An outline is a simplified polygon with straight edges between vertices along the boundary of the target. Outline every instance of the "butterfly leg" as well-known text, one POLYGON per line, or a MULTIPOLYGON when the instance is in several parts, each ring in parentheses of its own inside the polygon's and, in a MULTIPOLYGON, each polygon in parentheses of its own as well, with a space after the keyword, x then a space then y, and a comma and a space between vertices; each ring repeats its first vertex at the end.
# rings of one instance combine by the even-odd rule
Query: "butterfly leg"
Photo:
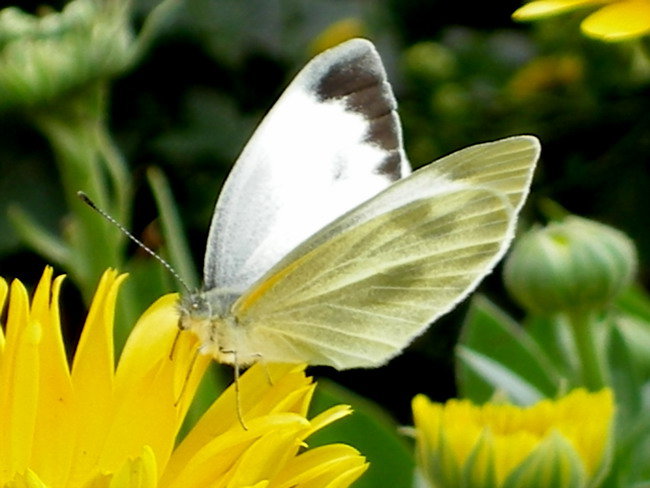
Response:
POLYGON ((169 359, 172 360, 175 352, 181 332, 186 329, 184 329, 179 325, 178 331, 177 332, 174 338, 171 349, 169 355, 169 359))
POLYGON ((247 431, 248 429, 245 423, 243 418, 243 414, 241 406, 241 398, 239 382, 240 376, 240 368, 239 363, 237 357, 237 352, 234 350, 219 350, 223 354, 229 354, 233 356, 234 377, 234 381, 236 398, 236 406, 237 416, 240 423, 243 429, 247 431))

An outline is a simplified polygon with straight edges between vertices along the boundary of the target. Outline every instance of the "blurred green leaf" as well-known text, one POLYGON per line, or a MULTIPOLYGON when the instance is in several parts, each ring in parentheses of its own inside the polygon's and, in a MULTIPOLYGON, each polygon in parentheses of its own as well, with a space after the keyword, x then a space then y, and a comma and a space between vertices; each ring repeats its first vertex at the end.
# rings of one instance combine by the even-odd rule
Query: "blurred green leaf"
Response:
POLYGON ((460 340, 461 349, 459 353, 460 359, 457 365, 457 377, 461 395, 478 403, 486 402, 493 394, 495 385, 504 381, 511 386, 520 381, 532 387, 535 393, 544 396, 552 396, 556 394, 559 381, 559 372, 550 359, 528 334, 515 322, 485 297, 479 296, 473 300, 463 328, 460 340), (516 373, 517 379, 506 380, 508 370, 516 373), (487 365, 490 373, 481 370, 479 365, 487 365))
POLYGON ((8 216, 15 230, 23 241, 53 263, 55 263, 64 268, 68 266, 70 261, 70 251, 67 245, 59 238, 41 226, 27 213, 17 206, 13 206, 8 209, 8 216))
POLYGON ((618 410, 619 422, 618 428, 625 428, 640 412, 643 406, 642 389, 642 381, 639 370, 634 360, 633 354, 626 339, 618 328, 612 327, 608 351, 608 362, 610 366, 610 373, 618 410))
POLYGON ((647 292, 638 284, 634 284, 622 291, 617 297, 615 303, 616 307, 628 314, 634 315, 650 323, 650 297, 647 292))
POLYGON ((156 168, 150 168, 147 173, 149 183, 155 198, 169 255, 170 264, 173 266, 174 270, 190 289, 198 289, 199 281, 193 263, 192 256, 188 246, 183 225, 171 192, 168 181, 162 172, 156 168))
POLYGON ((511 402, 520 405, 531 405, 541 400, 546 396, 532 384, 528 382, 525 378, 517 373, 523 370, 510 370, 499 362, 485 355, 478 353, 467 347, 460 346, 457 351, 458 358, 462 365, 483 381, 490 387, 490 391, 505 394, 511 402))
POLYGON ((637 372, 641 377, 646 378, 650 377, 650 323, 635 316, 620 314, 615 317, 613 326, 624 339, 637 372))

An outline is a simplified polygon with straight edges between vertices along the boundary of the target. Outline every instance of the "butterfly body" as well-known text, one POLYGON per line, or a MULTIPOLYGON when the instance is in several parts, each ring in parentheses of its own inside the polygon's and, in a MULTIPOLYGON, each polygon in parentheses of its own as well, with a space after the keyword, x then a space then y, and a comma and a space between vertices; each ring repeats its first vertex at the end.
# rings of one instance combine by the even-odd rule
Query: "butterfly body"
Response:
POLYGON ((396 103, 377 52, 369 41, 351 40, 318 56, 301 71, 259 126, 229 175, 216 205, 206 249, 203 291, 185 296, 180 302, 180 328, 197 334, 201 352, 238 368, 259 360, 327 365, 340 369, 379 366, 395 356, 434 321, 468 295, 503 256, 513 236, 517 215, 527 194, 540 147, 533 136, 521 136, 469 147, 412 172, 404 153, 396 103))

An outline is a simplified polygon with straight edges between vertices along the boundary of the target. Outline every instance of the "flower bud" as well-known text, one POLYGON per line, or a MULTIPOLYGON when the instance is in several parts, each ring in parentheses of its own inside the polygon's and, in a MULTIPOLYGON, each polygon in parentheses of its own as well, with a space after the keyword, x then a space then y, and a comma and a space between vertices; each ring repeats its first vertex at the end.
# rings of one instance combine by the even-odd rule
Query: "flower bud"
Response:
POLYGON ((133 36, 128 21, 127 1, 73 0, 59 13, 55 12, 39 17, 25 13, 13 6, 0 10, 0 110, 24 106, 29 107, 51 102, 61 95, 78 91, 91 82, 116 75, 128 67, 134 56, 133 36))
POLYGON ((605 389, 594 394, 580 388, 557 400, 545 400, 528 407, 490 403, 479 406, 467 400, 451 400, 445 404, 434 403, 422 395, 416 396, 413 401, 418 466, 423 477, 432 487, 447 488, 462 486, 468 488, 585 488, 595 485, 606 473, 611 453, 612 423, 615 409, 611 390, 605 389))
POLYGON ((632 280, 636 267, 636 250, 631 240, 624 233, 605 225, 571 215, 561 222, 552 223, 544 228, 531 230, 515 243, 505 265, 504 275, 506 287, 515 300, 532 313, 543 314, 603 308, 632 280))

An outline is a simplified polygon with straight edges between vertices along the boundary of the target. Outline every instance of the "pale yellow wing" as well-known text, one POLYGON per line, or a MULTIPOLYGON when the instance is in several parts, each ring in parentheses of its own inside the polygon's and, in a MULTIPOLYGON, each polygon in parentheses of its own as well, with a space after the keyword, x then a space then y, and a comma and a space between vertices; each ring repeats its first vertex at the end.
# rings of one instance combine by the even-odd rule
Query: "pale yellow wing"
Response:
POLYGON ((517 212, 527 192, 539 149, 536 138, 518 137, 472 147, 437 161, 398 182, 368 202, 356 208, 313 236, 285 257, 234 304, 232 312, 245 337, 247 351, 257 353, 267 361, 302 362, 329 365, 340 369, 380 365, 399 352, 434 320, 451 309, 472 291, 483 277, 490 272, 508 247, 513 235, 517 212))
POLYGON ((380 365, 400 351, 432 321, 449 310, 472 290, 480 279, 491 270, 509 240, 512 229, 512 209, 502 195, 482 189, 465 189, 414 202, 348 230, 324 243, 273 275, 235 305, 234 313, 240 325, 248 329, 248 350, 258 352, 267 361, 304 362, 329 365, 340 369, 380 365))

